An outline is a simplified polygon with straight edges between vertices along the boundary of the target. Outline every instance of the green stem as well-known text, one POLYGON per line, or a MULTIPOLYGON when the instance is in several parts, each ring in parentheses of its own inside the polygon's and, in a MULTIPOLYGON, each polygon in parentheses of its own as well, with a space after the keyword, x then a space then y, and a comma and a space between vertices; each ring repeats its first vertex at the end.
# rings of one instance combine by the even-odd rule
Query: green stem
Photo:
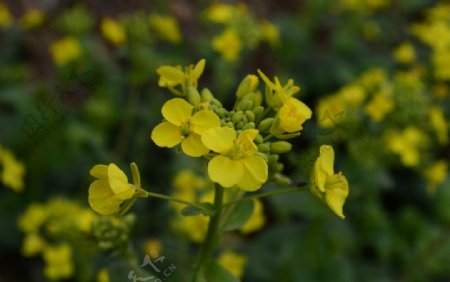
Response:
POLYGON ((298 186, 293 188, 288 188, 286 189, 269 192, 262 193, 245 197, 232 201, 223 204, 224 207, 238 203, 242 201, 255 199, 267 197, 275 195, 284 194, 295 192, 298 192, 299 190, 298 186))
POLYGON ((147 191, 141 188, 139 188, 137 194, 138 197, 144 197, 142 198, 152 197, 180 203, 190 206, 192 206, 202 210, 205 209, 203 206, 184 200, 161 194, 147 191))
POLYGON ((222 187, 216 184, 215 188, 214 207, 215 211, 214 215, 210 217, 208 228, 205 240, 201 248, 195 269, 193 280, 195 282, 199 280, 200 274, 203 268, 208 261, 214 249, 217 245, 219 241, 220 237, 219 229, 219 225, 222 213, 223 198, 224 192, 222 187))

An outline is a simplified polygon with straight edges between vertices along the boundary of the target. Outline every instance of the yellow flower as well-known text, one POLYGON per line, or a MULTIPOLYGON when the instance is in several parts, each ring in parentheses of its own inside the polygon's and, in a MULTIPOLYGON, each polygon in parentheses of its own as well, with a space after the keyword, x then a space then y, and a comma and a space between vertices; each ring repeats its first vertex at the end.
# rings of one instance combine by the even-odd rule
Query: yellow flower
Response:
POLYGON ((166 121, 164 121, 155 127, 151 134, 151 138, 157 146, 171 148, 181 143, 181 147, 184 153, 193 157, 199 157, 209 152, 208 148, 204 146, 201 140, 201 136, 205 130, 220 126, 220 119, 214 112, 207 110, 201 110, 192 115, 193 110, 193 106, 186 101, 180 98, 175 98, 166 102, 162 108, 162 114, 166 121))
POLYGON ((343 213, 343 206, 349 193, 349 186, 346 177, 340 172, 336 174, 334 172, 334 160, 335 156, 333 148, 328 145, 322 145, 320 148, 320 154, 315 163, 312 171, 310 180, 311 184, 311 191, 322 200, 324 200, 332 211, 341 218, 344 219, 345 217, 343 213))
POLYGON ((103 35, 107 40, 116 45, 120 45, 124 43, 126 39, 126 35, 125 31, 123 27, 120 23, 115 20, 111 18, 103 18, 101 24, 101 30, 103 35))
POLYGON ((325 128, 330 128, 334 127, 339 124, 344 122, 346 120, 345 111, 345 106, 342 100, 337 97, 336 95, 332 95, 319 100, 318 105, 316 109, 316 113, 317 121, 320 127, 325 128))
POLYGON ((430 123, 432 127, 435 131, 438 138, 439 143, 444 145, 448 143, 448 126, 444 116, 444 114, 441 108, 437 107, 432 107, 429 113, 430 123))
POLYGON ((225 251, 219 256, 218 261, 222 266, 235 276, 241 279, 244 273, 244 270, 247 264, 247 258, 232 251, 225 251))
POLYGON ((175 18, 171 16, 165 16, 153 14, 149 18, 149 24, 160 37, 172 43, 179 43, 181 40, 181 33, 179 29, 178 24, 175 18))
POLYGON ((68 278, 72 276, 74 272, 74 268, 72 260, 72 248, 67 244, 62 244, 57 246, 48 246, 44 249, 43 253, 43 257, 46 264, 44 270, 44 275, 51 280, 58 280, 68 278))
POLYGON ((91 227, 92 223, 97 217, 97 215, 93 212, 90 210, 87 209, 80 211, 77 213, 77 217, 75 218, 76 222, 77 228, 82 231, 88 233, 91 231, 91 227))
POLYGON ((191 86, 195 88, 197 87, 197 83, 204 70, 206 61, 202 59, 194 66, 190 65, 184 73, 181 66, 162 66, 157 69, 157 73, 160 75, 159 84, 160 87, 174 87, 178 85, 182 86, 186 93, 185 85, 191 86))
POLYGON ((258 199, 253 199, 254 205, 254 207, 253 212, 250 218, 240 229, 240 230, 243 234, 247 234, 260 230, 264 225, 266 221, 264 214, 262 201, 258 199))
POLYGON ((149 257, 156 258, 161 251, 161 241, 157 239, 153 238, 154 239, 150 239, 145 243, 144 250, 145 254, 147 254, 151 256, 149 257))
POLYGON ((401 132, 387 132, 385 137, 385 141, 389 150, 399 155, 403 164, 410 167, 418 165, 420 161, 420 154, 419 149, 423 147, 427 142, 427 136, 421 131, 415 127, 409 126, 401 132))
POLYGON ((364 109, 367 114, 371 117, 373 121, 378 122, 380 122, 385 116, 387 114, 392 111, 394 107, 394 103, 392 99, 387 95, 383 92, 378 92, 372 99, 365 107, 364 109))
POLYGON ((311 118, 312 114, 311 109, 302 102, 295 98, 291 97, 284 102, 283 106, 279 109, 278 114, 279 119, 280 117, 280 128, 286 132, 290 133, 299 131, 303 129, 302 125, 306 120, 311 118))
POLYGON ((191 170, 184 169, 184 170, 179 171, 175 177, 172 184, 176 189, 184 191, 188 190, 191 191, 200 190, 205 188, 207 184, 207 181, 203 178, 198 176, 191 170))
POLYGON ((424 171, 424 175, 426 180, 427 180, 427 190, 430 194, 434 194, 436 191, 437 186, 444 182, 446 180, 448 173, 448 165, 447 161, 443 160, 440 160, 433 164, 424 171))
POLYGON ((283 86, 278 78, 275 75, 273 83, 262 71, 258 70, 259 75, 266 85, 269 91, 266 95, 266 101, 268 105, 277 110, 289 99, 295 94, 300 91, 299 87, 294 85, 294 81, 290 78, 287 83, 283 86))
POLYGON ((102 270, 101 268, 97 275, 97 282, 110 282, 110 277, 107 269, 106 268, 102 268, 102 270))
POLYGON ((393 56, 396 61, 400 63, 408 64, 413 63, 416 57, 414 46, 409 42, 404 42, 395 49, 393 53, 393 56))
POLYGON ((340 97, 345 104, 351 107, 358 107, 364 100, 366 96, 366 92, 365 92, 363 87, 359 85, 355 84, 351 84, 344 87, 339 91, 337 95, 340 97))
POLYGON ((177 216, 171 220, 171 224, 172 228, 181 233, 186 234, 191 241, 197 243, 203 243, 207 230, 209 221, 209 217, 202 215, 198 215, 196 216, 177 216))
POLYGON ((9 26, 12 22, 12 17, 8 9, 4 4, 0 3, 0 27, 5 27, 9 26))
POLYGON ((208 8, 206 15, 207 17, 211 22, 220 23, 224 24, 230 21, 235 13, 235 7, 232 7, 234 6, 227 4, 217 3, 208 8))
POLYGON ((240 52, 242 48, 242 43, 240 38, 236 31, 232 28, 228 28, 221 33, 221 34, 217 36, 212 39, 212 43, 213 49, 219 52, 226 61, 233 62, 237 60, 240 52))
POLYGON ((98 164, 91 169, 90 174, 98 179, 91 184, 89 188, 89 196, 88 201, 93 210, 103 215, 110 215, 118 212, 122 202, 131 198, 135 195, 136 189, 133 185, 128 183, 128 179, 124 172, 118 168, 115 164, 112 163, 108 165, 98 164))
POLYGON ((268 21, 266 20, 265 20, 260 23, 260 26, 263 38, 272 46, 276 46, 280 44, 280 40, 279 29, 274 25, 268 21))
POLYGON ((81 48, 79 43, 74 37, 68 36, 63 38, 52 43, 50 47, 51 54, 55 63, 62 66, 67 64, 77 59, 81 56, 81 48))
POLYGON ((232 187, 236 185, 241 189, 247 191, 253 191, 257 190, 267 181, 268 175, 268 166, 265 160, 257 154, 258 150, 253 141, 258 134, 258 130, 253 129, 242 131, 238 136, 234 129, 226 127, 208 129, 202 136, 202 142, 206 147, 219 154, 210 160, 208 164, 208 174, 211 180, 219 184, 224 187, 232 187))
POLYGON ((23 17, 21 19, 21 24, 23 28, 28 29, 40 26, 44 21, 45 17, 44 13, 40 10, 36 9, 32 9, 32 10, 27 11, 23 17))
POLYGON ((23 180, 25 171, 24 165, 17 160, 14 156, 12 152, 5 148, 2 148, 0 144, 0 163, 3 169, 1 175, 1 179, 5 186, 13 189, 14 191, 19 192, 23 190, 24 186, 23 180))
POLYGON ((26 257, 31 257, 38 254, 42 251, 46 244, 44 240, 36 233, 28 233, 25 238, 23 243, 22 250, 22 254, 26 257))
POLYGON ((46 221, 48 214, 46 210, 43 205, 37 204, 31 204, 27 209, 23 215, 19 218, 18 223, 19 228, 23 231, 28 233, 31 232, 37 232, 43 223, 46 221))

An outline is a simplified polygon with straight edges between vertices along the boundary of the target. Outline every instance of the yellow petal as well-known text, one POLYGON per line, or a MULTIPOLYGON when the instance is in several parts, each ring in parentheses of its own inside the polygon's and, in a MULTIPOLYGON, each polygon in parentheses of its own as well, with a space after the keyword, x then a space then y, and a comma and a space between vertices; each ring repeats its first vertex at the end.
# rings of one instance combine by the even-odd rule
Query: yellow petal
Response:
POLYGON ((327 176, 327 175, 320 165, 321 163, 320 156, 316 161, 314 165, 313 170, 314 183, 320 192, 325 192, 325 184, 327 176))
POLYGON ((328 145, 322 145, 320 148, 320 168, 328 175, 333 175, 334 173, 334 167, 333 169, 334 164, 335 154, 332 146, 328 145))
POLYGON ((203 132, 201 139, 204 145, 208 148, 218 153, 226 152, 228 150, 233 146, 233 143, 236 138, 236 133, 234 129, 227 127, 219 127, 213 128, 207 130, 203 132))
POLYGON ((231 187, 238 183, 242 178, 244 174, 244 170, 243 166, 241 162, 229 159, 223 156, 218 155, 208 162, 208 174, 211 180, 219 184, 224 187, 231 187))
POLYGON ((274 89, 276 87, 274 83, 260 70, 259 69, 257 70, 261 78, 264 82, 269 88, 274 89))
POLYGON ((128 181, 127 177, 123 171, 119 169, 116 165, 112 163, 112 164, 108 165, 108 182, 112 191, 113 191, 117 199, 124 200, 131 198, 134 195, 135 191, 134 187, 128 183, 128 181))
POLYGON ((258 150, 257 146, 255 145, 253 141, 256 137, 258 135, 259 131, 255 129, 248 129, 250 130, 245 130, 240 133, 237 139, 237 143, 239 147, 241 152, 246 155, 254 155, 258 150))
POLYGON ((201 134, 206 130, 211 128, 218 127, 222 124, 219 118, 214 112, 207 110, 202 110, 194 114, 191 120, 191 130, 195 132, 196 133, 201 134))
POLYGON ((88 201, 93 210, 103 215, 110 215, 118 212, 121 201, 114 201, 114 194, 106 180, 96 180, 91 184, 89 188, 89 192, 88 201))
POLYGON ((171 123, 175 125, 180 126, 184 123, 189 122, 192 112, 193 106, 183 99, 179 98, 175 98, 168 101, 163 105, 162 110, 162 114, 165 119, 171 123))
POLYGON ((239 188, 246 191, 255 191, 259 189, 267 180, 268 176, 268 166, 265 160, 255 154, 254 156, 241 160, 244 167, 244 175, 238 185, 239 188))
POLYGON ((199 135, 195 133, 191 133, 186 139, 182 141, 181 146, 184 153, 189 156, 194 157, 199 157, 208 153, 209 149, 203 145, 200 135, 199 135))
POLYGON ((344 219, 345 217, 343 213, 343 206, 347 197, 349 193, 348 181, 347 181, 346 177, 340 174, 336 174, 328 177, 326 185, 326 195, 325 197, 327 204, 333 212, 341 218, 344 219))
POLYGON ((196 81, 199 79, 203 72, 205 67, 206 61, 205 59, 201 59, 195 66, 192 71, 191 74, 191 79, 192 81, 196 81))
POLYGON ((183 83, 185 78, 185 75, 182 70, 176 67, 170 66, 163 66, 157 69, 157 73, 165 80, 179 84, 183 83))
POLYGON ((107 165, 99 164, 97 165, 96 165, 90 170, 90 174, 95 177, 98 178, 106 178, 107 176, 107 165))
POLYGON ((162 122, 154 128, 151 134, 151 138, 157 146, 162 147, 166 147, 171 148, 179 144, 182 140, 181 128, 174 125, 168 122, 162 122))

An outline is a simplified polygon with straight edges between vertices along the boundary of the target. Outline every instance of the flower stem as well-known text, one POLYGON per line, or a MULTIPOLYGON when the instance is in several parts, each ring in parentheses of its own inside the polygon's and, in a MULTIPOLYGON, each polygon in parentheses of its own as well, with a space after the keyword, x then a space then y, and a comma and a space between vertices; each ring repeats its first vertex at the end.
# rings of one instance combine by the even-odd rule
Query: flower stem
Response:
POLYGON ((198 204, 187 201, 169 196, 157 193, 147 191, 141 188, 139 188, 137 192, 137 196, 146 198, 147 197, 152 197, 180 203, 190 206, 196 207, 197 208, 202 210, 206 209, 204 207, 198 204))
POLYGON ((199 281, 200 273, 202 272, 203 268, 208 261, 214 249, 217 245, 219 241, 220 237, 219 229, 219 225, 222 213, 223 197, 224 192, 222 187, 216 184, 215 188, 214 207, 215 211, 214 215, 210 217, 208 228, 205 240, 200 250, 198 259, 196 264, 194 273, 193 282, 199 281))
POLYGON ((255 199, 268 197, 270 196, 284 194, 295 192, 297 192, 299 191, 299 187, 292 187, 294 188, 289 188, 276 191, 267 192, 249 196, 245 197, 243 197, 239 199, 225 203, 224 202, 223 207, 228 207, 226 206, 232 205, 238 203, 242 201, 255 199))

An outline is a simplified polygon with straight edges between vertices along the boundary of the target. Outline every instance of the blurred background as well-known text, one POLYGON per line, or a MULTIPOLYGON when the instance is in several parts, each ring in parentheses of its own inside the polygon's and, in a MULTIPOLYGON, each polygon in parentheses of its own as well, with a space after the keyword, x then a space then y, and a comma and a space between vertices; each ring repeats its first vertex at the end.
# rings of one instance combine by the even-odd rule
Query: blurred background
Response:
MULTIPOLYGON (((449 159, 450 5, 447 1, 409 0, 199 1, 176 0, 172 1, 114 0, 107 1, 1 0, 0 8, 0 281, 134 281, 128 274, 148 253, 153 260, 165 256, 164 267, 171 270, 164 281, 188 281, 204 222, 194 217, 187 220, 177 215, 178 208, 156 199, 138 201, 126 218, 102 218, 92 212, 87 203, 88 188, 93 179, 88 172, 94 164, 115 162, 130 176, 129 162, 137 162, 141 171, 144 187, 160 193, 171 194, 202 185, 205 178, 202 162, 156 146, 150 139, 150 131, 161 121, 160 106, 173 95, 158 86, 157 68, 162 65, 190 65, 205 57, 207 64, 199 85, 208 88, 227 105, 231 106, 240 80, 259 69, 270 77, 277 75, 284 84, 290 77, 302 88, 297 97, 314 110, 313 119, 306 122, 300 138, 295 139, 294 149, 284 159, 284 173, 297 182, 308 182, 310 169, 322 144, 332 144, 336 151, 336 170, 344 172, 350 183, 350 194, 344 209, 346 220, 339 219, 308 191, 265 199, 255 213, 254 226, 225 235, 221 263, 246 281, 450 281, 450 181, 448 175, 449 159)), ((269 184, 264 189, 276 189, 276 184, 269 184)))

